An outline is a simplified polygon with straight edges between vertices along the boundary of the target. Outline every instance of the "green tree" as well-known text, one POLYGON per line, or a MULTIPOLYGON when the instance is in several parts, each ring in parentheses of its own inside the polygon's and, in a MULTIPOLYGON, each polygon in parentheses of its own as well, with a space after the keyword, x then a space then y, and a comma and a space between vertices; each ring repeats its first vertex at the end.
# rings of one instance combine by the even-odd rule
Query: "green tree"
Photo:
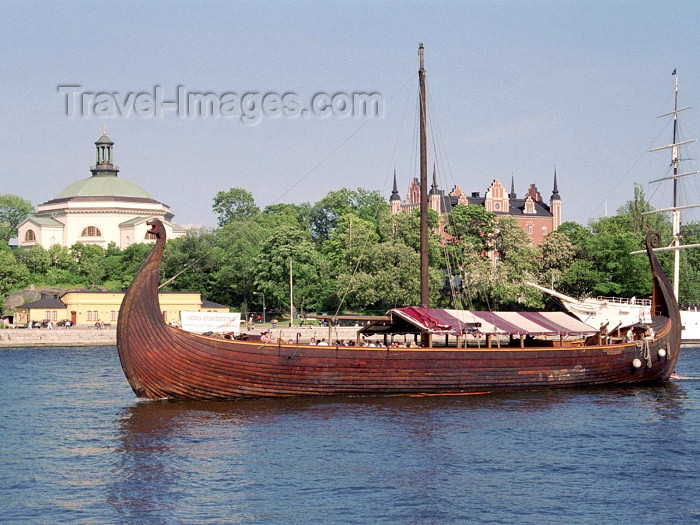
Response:
POLYGON ((71 254, 77 265, 77 274, 84 276, 86 284, 90 287, 94 288, 103 281, 106 275, 105 262, 105 251, 100 246, 80 243, 75 243, 70 250, 71 254))
POLYGON ((254 288, 264 294, 269 308, 289 309, 289 289, 290 259, 292 264, 294 299, 295 307, 306 309, 316 309, 322 307, 329 292, 328 270, 324 261, 309 238, 308 232, 285 224, 272 234, 267 240, 256 257, 254 288))
POLYGON ((382 217, 388 214, 389 207, 384 198, 376 191, 371 192, 360 188, 356 190, 350 190, 345 188, 327 194, 310 209, 309 223, 312 239, 318 242, 325 241, 336 226, 338 218, 344 215, 353 213, 358 217, 378 225, 382 217))
POLYGON ((76 263, 68 248, 55 244, 50 247, 47 251, 51 261, 51 267, 64 270, 73 271, 77 271, 76 263))
POLYGON ((335 275, 345 270, 351 270, 360 256, 367 253, 370 247, 378 242, 379 236, 373 223, 358 217, 353 213, 349 213, 338 218, 336 227, 331 233, 328 239, 323 243, 322 252, 330 265, 331 273, 335 275))
POLYGON ((168 241, 164 255, 161 271, 161 280, 164 282, 173 278, 166 286, 169 289, 199 292, 210 299, 215 291, 213 284, 213 275, 217 266, 217 251, 214 234, 199 231, 189 230, 185 236, 168 241))
MULTIPOLYGON (((364 254, 350 252, 350 259, 344 270, 337 276, 337 286, 339 302, 345 307, 383 310, 399 306, 416 305, 420 303, 420 262, 418 253, 403 243, 391 241, 368 245, 364 254)), ((431 303, 436 303, 442 284, 443 276, 441 271, 431 267, 429 276, 431 303)))
MULTIPOLYGON (((700 305, 700 249, 696 248, 688 248, 680 251, 680 271, 679 294, 679 303, 686 305, 700 305)), ((700 244, 700 223, 695 222, 683 225, 682 232, 682 244, 687 245, 700 244)))
POLYGON ((51 265, 51 258, 49 254, 44 248, 39 245, 35 245, 30 247, 19 247, 15 252, 16 259, 24 264, 31 273, 36 276, 44 276, 51 265))
POLYGON ((577 296, 586 294, 623 296, 627 297, 649 295, 651 288, 651 274, 647 260, 642 256, 634 256, 629 253, 642 247, 642 236, 638 233, 631 231, 631 224, 627 216, 617 215, 613 217, 605 217, 590 223, 588 228, 570 224, 562 225, 558 232, 567 235, 574 245, 576 258, 562 278, 562 291, 570 295, 577 296))
POLYGON ((654 210, 653 206, 646 200, 644 190, 642 185, 635 183, 633 199, 629 201, 619 208, 617 212, 618 216, 628 221, 628 231, 644 236, 651 229, 656 230, 664 234, 670 234, 671 230, 671 224, 667 216, 657 213, 648 213, 654 210))
POLYGON ((122 287, 126 287, 129 286, 137 272, 154 246, 144 243, 133 243, 123 250, 121 257, 121 263, 119 271, 121 278, 122 287))
POLYGON ((240 188, 232 188, 227 191, 219 191, 213 199, 213 209, 218 215, 218 225, 222 226, 233 220, 247 219, 260 212, 251 193, 244 189, 240 188))
POLYGON ((541 255, 541 260, 539 273, 540 275, 539 281, 540 283, 553 289, 556 289, 564 274, 568 272, 575 259, 575 247, 568 237, 560 231, 555 231, 547 235, 539 247, 541 255))
POLYGON ((33 206, 30 202, 19 196, 10 194, 4 194, 0 196, 0 237, 7 243, 9 239, 17 235, 17 226, 24 221, 33 210, 33 206))
POLYGON ((460 242, 467 242, 474 248, 479 250, 488 251, 493 249, 494 236, 497 225, 496 219, 496 215, 485 210, 482 206, 472 205, 457 205, 447 215, 447 219, 446 232, 460 242))
MULTIPOLYGON (((420 211, 417 209, 409 213, 402 213, 394 215, 383 216, 379 228, 380 236, 380 240, 384 242, 394 242, 404 244, 419 253, 420 249, 420 211)), ((428 209, 428 239, 429 261, 431 266, 439 267, 442 259, 441 237, 436 233, 440 220, 438 215, 434 210, 428 209)))
POLYGON ((258 221, 261 226, 265 226, 269 228, 274 228, 273 224, 292 224, 300 228, 308 228, 311 214, 311 206, 309 203, 295 204, 283 204, 281 203, 268 206, 262 211, 262 217, 258 216, 253 218, 258 221))
POLYGON ((26 266, 15 258, 8 246, 4 244, 0 244, 0 308, 2 308, 4 301, 4 297, 9 293, 19 289, 25 286, 29 283, 30 273, 26 266))
POLYGON ((494 292, 492 302, 496 308, 538 308, 542 306, 542 298, 541 293, 525 283, 536 280, 539 268, 539 251, 532 246, 529 239, 523 230, 512 217, 505 216, 498 219, 494 242, 498 258, 495 268, 494 292))
MULTIPOLYGON (((241 305, 245 311, 251 302, 257 302, 258 298, 254 294, 255 290, 255 261, 262 245, 271 234, 271 230, 267 230, 264 226, 270 219, 257 217, 246 221, 231 221, 216 232, 216 268, 212 276, 213 284, 211 299, 229 305, 241 305)), ((293 224, 296 219, 290 219, 293 224)))

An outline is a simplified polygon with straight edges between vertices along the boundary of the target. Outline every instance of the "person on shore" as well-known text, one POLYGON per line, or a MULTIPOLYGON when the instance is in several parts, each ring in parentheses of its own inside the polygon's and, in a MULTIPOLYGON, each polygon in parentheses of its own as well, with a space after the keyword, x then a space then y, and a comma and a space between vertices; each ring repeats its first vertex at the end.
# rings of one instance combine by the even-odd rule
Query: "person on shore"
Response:
POLYGON ((269 334, 267 331, 263 331, 265 332, 262 332, 261 337, 260 339, 262 343, 266 343, 270 342, 271 338, 270 340, 269 334))

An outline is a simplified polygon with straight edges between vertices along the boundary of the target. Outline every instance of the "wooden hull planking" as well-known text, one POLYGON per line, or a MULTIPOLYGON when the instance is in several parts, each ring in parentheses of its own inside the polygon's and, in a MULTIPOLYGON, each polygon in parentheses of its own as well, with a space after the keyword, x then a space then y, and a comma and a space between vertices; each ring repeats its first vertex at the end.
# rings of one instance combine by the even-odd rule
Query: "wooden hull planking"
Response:
MULTIPOLYGON (((417 349, 317 346, 230 340, 198 335, 167 325, 162 318, 158 302, 158 272, 164 247, 164 234, 137 275, 125 296, 120 312, 117 331, 119 355, 125 375, 137 396, 147 398, 200 399, 228 399, 254 397, 414 394, 481 392, 516 389, 557 388, 613 384, 631 384, 667 380, 672 372, 679 352, 680 340, 679 324, 673 321, 673 308, 659 302, 656 313, 666 314, 655 318, 657 337, 649 345, 648 360, 643 343, 595 346, 530 348, 421 348, 417 349), (638 369, 632 365, 636 358, 643 364, 638 369)), ((664 284, 655 279, 655 292, 665 298, 664 284)))

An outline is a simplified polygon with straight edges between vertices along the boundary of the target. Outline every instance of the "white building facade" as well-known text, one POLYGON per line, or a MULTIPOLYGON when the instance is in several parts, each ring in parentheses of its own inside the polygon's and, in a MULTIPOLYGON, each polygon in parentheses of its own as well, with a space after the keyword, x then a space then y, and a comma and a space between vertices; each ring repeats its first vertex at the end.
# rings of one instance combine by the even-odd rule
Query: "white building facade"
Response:
POLYGON ((165 226, 168 238, 185 236, 185 230, 171 222, 173 217, 168 206, 154 199, 138 185, 118 176, 119 168, 113 164, 113 142, 103 133, 96 143, 96 165, 91 167, 91 176, 71 184, 50 200, 38 206, 37 211, 18 226, 18 245, 24 247, 39 245, 47 249, 56 244, 69 247, 76 243, 95 244, 105 248, 112 242, 122 250, 134 243, 154 241, 147 232, 149 228, 146 223, 151 218, 159 218, 165 226))

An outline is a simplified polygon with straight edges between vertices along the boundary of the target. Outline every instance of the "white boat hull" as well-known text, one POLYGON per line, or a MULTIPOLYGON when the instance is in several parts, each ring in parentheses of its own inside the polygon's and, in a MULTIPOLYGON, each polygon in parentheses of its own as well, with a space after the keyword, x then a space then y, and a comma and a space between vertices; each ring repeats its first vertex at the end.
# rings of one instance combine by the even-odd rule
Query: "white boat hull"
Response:
MULTIPOLYGON (((561 301, 569 312, 588 325, 598 327, 607 323, 608 329, 611 330, 618 326, 629 326, 650 319, 650 309, 649 305, 611 302, 599 299, 586 299, 578 302, 561 301)), ((682 327, 681 344, 700 344, 700 309, 685 309, 680 311, 682 327)))

